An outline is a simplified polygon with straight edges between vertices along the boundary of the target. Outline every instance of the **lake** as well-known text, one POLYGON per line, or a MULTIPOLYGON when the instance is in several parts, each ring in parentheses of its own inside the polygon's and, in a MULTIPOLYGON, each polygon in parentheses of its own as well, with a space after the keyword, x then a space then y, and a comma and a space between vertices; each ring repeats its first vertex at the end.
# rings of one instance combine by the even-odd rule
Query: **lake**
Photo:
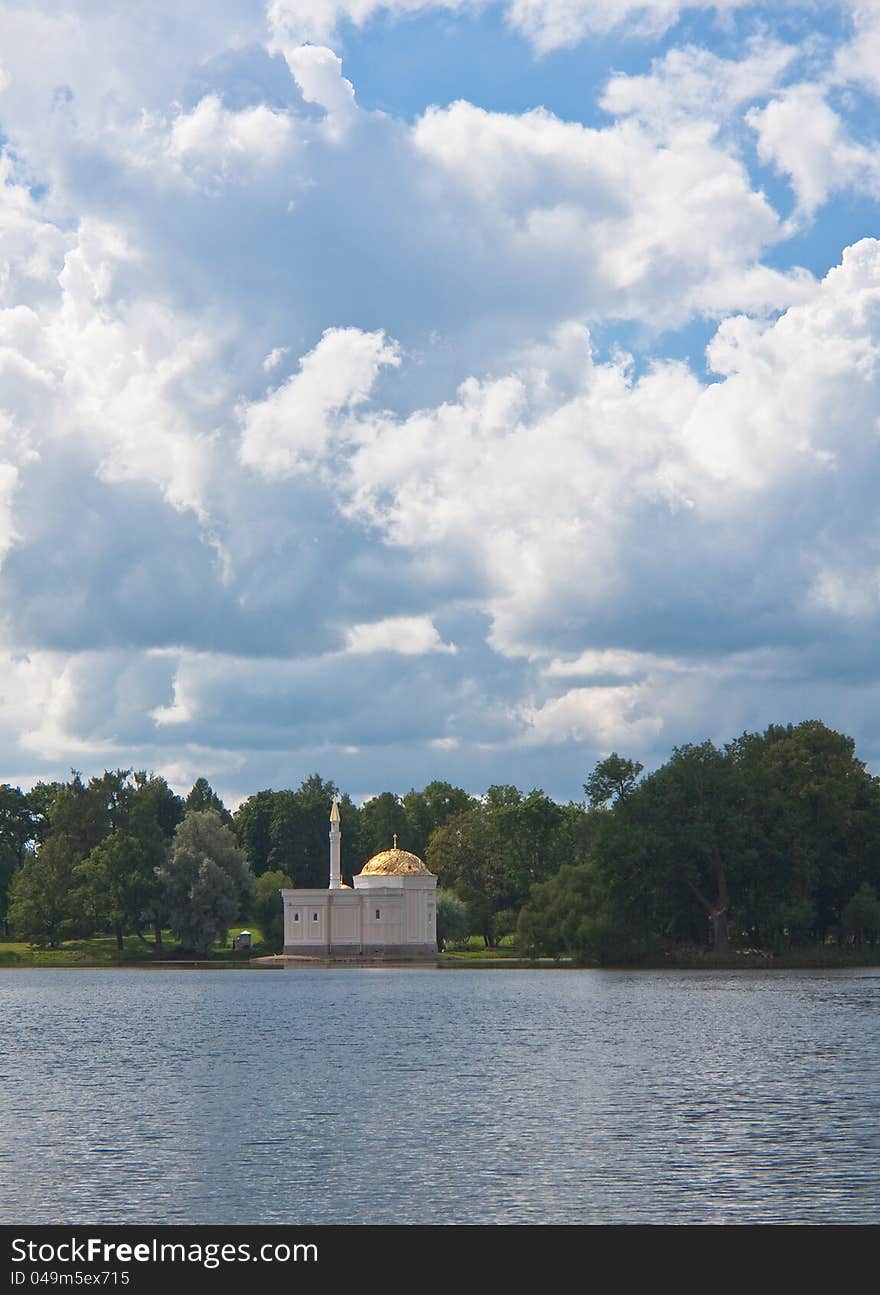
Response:
POLYGON ((346 968, 296 971, 0 970, 0 1176, 0 1222, 22 1224, 762 1223, 880 1222, 880 972, 627 972, 346 968))

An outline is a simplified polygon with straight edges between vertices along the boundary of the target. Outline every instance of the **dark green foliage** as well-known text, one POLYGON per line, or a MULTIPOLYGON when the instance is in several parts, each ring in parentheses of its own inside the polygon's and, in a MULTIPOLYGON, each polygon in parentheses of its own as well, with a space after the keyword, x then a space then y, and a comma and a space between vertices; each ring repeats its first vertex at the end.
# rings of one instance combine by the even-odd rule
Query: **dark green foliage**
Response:
POLYGON ((36 819, 30 798, 18 788, 3 783, 0 787, 0 933, 6 934, 8 927, 8 914, 9 892, 14 875, 32 853, 37 829, 36 819))
POLYGON ((365 802, 359 811, 358 852, 361 863, 377 853, 391 848, 396 835, 398 848, 415 852, 409 836, 407 816, 402 800, 392 792, 384 792, 365 802))
POLYGON ((842 910, 842 932, 857 946, 868 942, 873 943, 880 941, 880 896, 875 888, 867 883, 863 883, 842 910))
POLYGON ((641 763, 620 757, 615 751, 611 755, 598 763, 584 786, 584 790, 592 806, 596 807, 603 806, 610 801, 620 801, 626 799, 633 792, 644 767, 641 763))
MULTIPOLYGON (((620 780, 612 808, 597 811, 587 872, 576 875, 567 910, 562 873, 547 887, 535 890, 520 918, 519 937, 528 947, 556 955, 564 951, 588 960, 632 960, 690 946, 705 947, 723 960, 737 947, 760 947, 776 951, 838 939, 876 941, 872 896, 880 883, 880 784, 855 757, 853 741, 814 720, 795 725, 769 727, 763 734, 746 734, 720 750, 710 742, 677 748, 668 762, 637 785, 620 780)), ((631 763, 614 756, 615 768, 604 760, 587 786, 596 801, 605 805, 611 780, 631 763)))
POLYGON ((234 814, 234 826, 238 842, 254 874, 257 878, 268 870, 273 841, 272 828, 276 794, 271 790, 264 790, 244 800, 234 814))
POLYGON ((638 910, 617 911, 608 897, 600 873, 589 864, 563 865, 554 877, 534 888, 528 904, 520 912, 517 927, 517 947, 528 956, 572 957, 579 965, 637 963, 652 952, 655 944, 648 925, 638 910))
POLYGON ((487 947, 497 942, 496 916, 506 910, 518 911, 528 896, 531 886, 552 876, 562 863, 579 857, 586 838, 579 828, 585 811, 558 805, 538 789, 524 795, 512 786, 492 786, 482 801, 472 801, 471 807, 453 816, 432 834, 427 851, 427 866, 438 875, 441 885, 451 889, 467 904, 472 934, 481 934, 487 947))
MULTIPOLYGON (((336 785, 314 774, 303 781, 298 790, 262 791, 244 801, 236 812, 234 824, 239 843, 255 875, 271 870, 281 870, 293 878, 297 887, 319 887, 327 885, 329 875, 328 850, 329 813, 332 799, 339 794, 336 785)), ((360 867, 359 812, 348 796, 343 795, 340 802, 342 838, 342 874, 347 881, 360 867)))
POLYGON ((216 812, 227 826, 232 824, 232 816, 223 803, 221 799, 213 790, 210 785, 204 777, 200 777, 195 782, 186 799, 185 806, 185 811, 199 811, 212 810, 216 812))
POLYGON ((405 838, 406 848, 420 857, 425 858, 429 840, 433 832, 444 825, 453 817, 474 807, 477 801, 463 790, 443 781, 432 781, 420 792, 413 789, 402 798, 406 819, 406 834, 405 838))
POLYGON ((64 837, 58 836, 45 841, 37 854, 28 858, 15 875, 11 889, 9 920, 12 931, 16 937, 41 947, 57 947, 66 936, 73 933, 77 925, 77 905, 75 899, 75 870, 79 860, 76 852, 64 837))
POLYGON ((260 926, 267 944, 279 950, 283 943, 283 911, 280 893, 281 888, 290 888, 293 884, 292 879, 281 870, 261 873, 254 882, 251 910, 252 919, 260 926))

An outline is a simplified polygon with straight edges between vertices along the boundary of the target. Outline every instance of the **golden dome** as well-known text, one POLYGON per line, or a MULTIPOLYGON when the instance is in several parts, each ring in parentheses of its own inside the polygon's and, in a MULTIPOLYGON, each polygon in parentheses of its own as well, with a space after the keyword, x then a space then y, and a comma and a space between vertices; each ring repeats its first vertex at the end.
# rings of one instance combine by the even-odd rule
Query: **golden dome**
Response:
POLYGON ((361 875, 430 875, 423 861, 416 855, 397 847, 397 838, 395 833, 393 847, 389 849, 376 854, 365 863, 361 871, 361 875))

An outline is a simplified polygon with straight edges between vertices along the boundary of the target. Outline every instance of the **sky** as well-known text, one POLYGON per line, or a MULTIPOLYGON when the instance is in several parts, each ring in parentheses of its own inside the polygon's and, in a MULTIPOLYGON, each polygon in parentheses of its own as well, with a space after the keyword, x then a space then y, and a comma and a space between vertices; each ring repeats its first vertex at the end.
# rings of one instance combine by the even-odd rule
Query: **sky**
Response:
POLYGON ((155 0, 143 7, 98 0, 0 0, 0 780, 19 785, 117 767, 150 769, 183 793, 203 775, 231 806, 260 789, 294 787, 315 771, 358 799, 445 779, 476 794, 499 782, 579 801, 593 765, 613 750, 655 769, 679 746, 814 718, 851 735, 874 773, 880 760, 880 0, 716 0, 155 0))

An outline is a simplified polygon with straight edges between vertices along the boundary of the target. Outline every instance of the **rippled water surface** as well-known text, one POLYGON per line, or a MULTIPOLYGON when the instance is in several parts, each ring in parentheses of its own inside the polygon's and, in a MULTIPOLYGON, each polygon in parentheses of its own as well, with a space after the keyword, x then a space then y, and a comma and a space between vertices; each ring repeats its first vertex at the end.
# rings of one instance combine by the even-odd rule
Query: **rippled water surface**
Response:
POLYGON ((0 973, 0 1223, 355 1223, 880 1222, 880 973, 639 973, 342 969, 280 972, 8 970, 0 973))

